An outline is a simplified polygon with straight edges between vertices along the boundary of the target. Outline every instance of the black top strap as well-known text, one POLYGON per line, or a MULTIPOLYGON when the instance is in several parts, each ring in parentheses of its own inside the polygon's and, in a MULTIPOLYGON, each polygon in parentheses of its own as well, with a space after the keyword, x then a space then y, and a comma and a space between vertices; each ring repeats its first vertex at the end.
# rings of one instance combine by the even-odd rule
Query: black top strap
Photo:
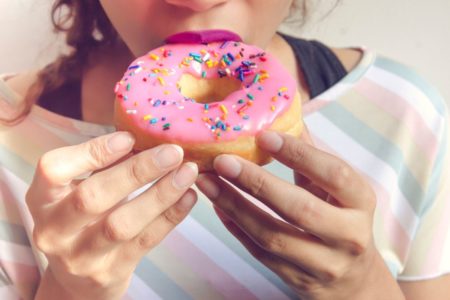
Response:
POLYGON ((312 99, 332 86, 348 73, 340 61, 332 51, 328 47, 321 43, 313 40, 309 41, 288 36, 282 35, 292 48, 296 56, 298 64, 303 73, 312 99))

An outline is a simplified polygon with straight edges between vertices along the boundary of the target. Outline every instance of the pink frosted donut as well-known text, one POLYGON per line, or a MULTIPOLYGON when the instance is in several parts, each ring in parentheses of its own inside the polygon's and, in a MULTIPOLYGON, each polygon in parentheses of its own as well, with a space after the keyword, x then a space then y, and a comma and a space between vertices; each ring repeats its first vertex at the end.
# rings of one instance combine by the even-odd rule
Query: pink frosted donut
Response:
POLYGON ((255 135, 263 129, 271 129, 299 135, 302 127, 300 98, 296 90, 296 82, 280 64, 271 55, 256 47, 232 41, 204 44, 170 44, 153 50, 133 62, 115 88, 116 97, 115 106, 115 120, 117 129, 131 131, 136 137, 136 150, 142 150, 164 143, 175 143, 184 148, 186 160, 197 162, 201 171, 211 170, 214 157, 222 153, 233 153, 260 164, 267 163, 271 159, 255 145, 255 135))

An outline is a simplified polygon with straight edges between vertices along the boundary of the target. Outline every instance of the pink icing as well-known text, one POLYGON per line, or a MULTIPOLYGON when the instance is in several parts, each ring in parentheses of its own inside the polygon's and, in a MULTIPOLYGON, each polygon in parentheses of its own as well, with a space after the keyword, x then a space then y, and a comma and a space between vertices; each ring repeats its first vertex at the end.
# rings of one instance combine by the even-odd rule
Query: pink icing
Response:
POLYGON ((270 127, 276 117, 286 111, 291 104, 296 90, 296 82, 279 62, 259 48, 238 42, 224 42, 205 45, 186 44, 170 44, 150 51, 147 55, 137 58, 129 67, 121 81, 116 84, 115 92, 119 99, 120 107, 133 119, 133 123, 147 131, 152 135, 169 141, 192 142, 231 141, 243 135, 248 136, 270 127), (180 92, 177 83, 185 72, 199 78, 217 78, 227 76, 233 76, 242 82, 240 89, 231 93, 224 100, 206 104, 198 103, 183 96, 180 92))

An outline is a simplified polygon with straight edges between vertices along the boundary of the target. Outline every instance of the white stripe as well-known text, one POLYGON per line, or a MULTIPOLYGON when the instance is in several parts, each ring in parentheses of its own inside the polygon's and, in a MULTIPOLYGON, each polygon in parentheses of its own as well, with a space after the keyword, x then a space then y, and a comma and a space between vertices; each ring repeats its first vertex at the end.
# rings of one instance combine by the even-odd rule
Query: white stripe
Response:
POLYGON ((373 66, 366 75, 367 78, 388 90, 392 93, 404 99, 409 105, 413 107, 416 111, 424 120, 429 129, 434 133, 439 130, 443 121, 443 118, 432 104, 428 97, 425 95, 421 89, 401 77, 383 69, 373 66))
POLYGON ((1 259, 13 262, 18 263, 34 266, 36 265, 34 257, 30 247, 25 246, 12 243, 6 241, 0 240, 0 259, 1 259))
POLYGON ((13 286, 4 286, 0 287, 0 299, 9 300, 17 300, 22 298, 20 296, 14 288, 13 286))
POLYGON ((221 241, 209 232, 192 217, 188 216, 181 224, 179 224, 176 230, 188 239, 206 255, 238 282, 242 284, 259 299, 288 299, 288 297, 271 282, 253 268, 244 260, 232 251, 221 241))
POLYGON ((127 291, 127 295, 132 299, 140 300, 143 299, 152 299, 158 300, 156 299, 161 299, 160 296, 153 291, 140 277, 135 274, 133 274, 130 284, 130 285, 127 291))
POLYGON ((374 181, 381 185, 389 194, 390 199, 396 199, 389 202, 391 211, 405 231, 410 239, 412 239, 416 231, 419 221, 410 204, 404 196, 396 183, 398 180, 397 175, 393 168, 358 144, 350 137, 321 115, 317 113, 305 117, 305 121, 311 134, 319 138, 345 160, 374 181))

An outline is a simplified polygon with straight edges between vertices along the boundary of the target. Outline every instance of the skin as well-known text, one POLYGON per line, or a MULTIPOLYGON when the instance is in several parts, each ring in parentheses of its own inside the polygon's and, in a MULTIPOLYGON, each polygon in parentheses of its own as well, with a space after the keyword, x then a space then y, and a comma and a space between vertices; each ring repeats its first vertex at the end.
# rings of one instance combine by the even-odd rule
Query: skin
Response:
MULTIPOLYGON (((369 184, 345 162, 313 147, 306 131, 300 140, 271 132, 261 133, 257 139, 259 146, 272 154, 274 158, 291 168, 295 174, 296 184, 290 184, 268 173, 258 166, 234 156, 222 155, 216 158, 214 165, 216 173, 198 175, 196 165, 182 162, 182 150, 172 145, 164 145, 133 155, 129 154, 135 139, 127 133, 119 132, 96 138, 82 144, 51 150, 40 159, 26 199, 35 222, 34 243, 48 258, 49 264, 38 289, 36 299, 120 299, 126 290, 135 267, 144 255, 159 243, 189 212, 196 200, 196 193, 190 188, 195 181, 201 191, 212 200, 218 216, 226 227, 253 255, 277 274, 304 299, 405 299, 441 299, 448 294, 449 278, 445 276, 437 279, 399 285, 391 276, 373 243, 372 228, 376 200, 369 184), (243 196, 240 190, 247 192, 282 216, 288 222, 280 222, 259 209, 243 196), (157 178, 162 178, 131 202, 122 202, 127 195, 157 178), (218 176, 225 178, 236 187, 231 186, 218 176)), ((214 28, 225 28, 239 33, 247 43, 258 45, 277 56, 295 78, 304 101, 309 99, 308 91, 291 49, 275 32, 292 5, 290 0, 266 0, 262 6, 260 0, 147 0, 99 0, 125 43, 92 54, 94 64, 84 72, 82 80, 82 108, 84 120, 102 124, 112 124, 112 87, 131 59, 161 44, 164 38, 178 31, 214 28), (236 20, 252 20, 252 22, 236 22, 236 20)), ((361 53, 354 50, 334 50, 349 71, 358 61, 361 53)), ((7 83, 23 95, 33 76, 18 76, 7 83)))

